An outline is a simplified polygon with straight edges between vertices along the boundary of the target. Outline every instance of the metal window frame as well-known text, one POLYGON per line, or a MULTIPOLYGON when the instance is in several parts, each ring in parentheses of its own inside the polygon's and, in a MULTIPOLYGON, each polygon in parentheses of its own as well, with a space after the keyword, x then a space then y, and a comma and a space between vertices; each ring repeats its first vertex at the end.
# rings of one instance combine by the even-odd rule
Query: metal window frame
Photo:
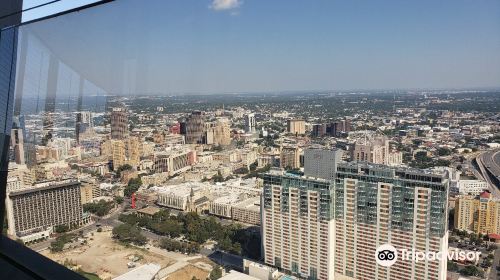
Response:
MULTIPOLYGON (((0 257, 1 275, 15 279, 87 279, 81 275, 63 266, 11 239, 5 236, 0 231, 0 257)), ((4 222, 6 190, 7 184, 8 166, 10 139, 10 126, 9 122, 12 118, 14 106, 14 93, 15 75, 15 65, 17 42, 15 37, 13 43, 12 51, 7 59, 10 63, 10 73, 5 72, 0 74, 9 79, 9 83, 8 87, 0 90, 0 98, 7 97, 7 102, 0 103, 0 112, 5 112, 5 123, 0 125, 0 227, 3 231, 4 222)), ((21 13, 9 17, 0 21, 0 41, 2 38, 2 33, 12 31, 11 29, 21 26, 45 20, 67 14, 79 11, 92 7, 115 1, 116 0, 103 0, 97 2, 23 23, 21 23, 21 13)), ((9 12, 14 12, 22 8, 22 0, 2 0, 0 7, 5 8, 9 12)), ((16 36, 17 28, 12 36, 16 36)))

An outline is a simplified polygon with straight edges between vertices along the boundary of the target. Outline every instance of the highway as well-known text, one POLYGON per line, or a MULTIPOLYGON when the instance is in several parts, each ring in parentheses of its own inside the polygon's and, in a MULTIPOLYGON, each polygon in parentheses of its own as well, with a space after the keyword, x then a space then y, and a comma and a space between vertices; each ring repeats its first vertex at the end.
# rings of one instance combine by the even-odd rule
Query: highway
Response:
POLYGON ((491 151, 487 151, 479 155, 475 158, 475 162, 478 166, 474 166, 480 174, 482 179, 486 181, 489 185, 489 189, 494 196, 500 199, 500 150, 493 150, 491 151))

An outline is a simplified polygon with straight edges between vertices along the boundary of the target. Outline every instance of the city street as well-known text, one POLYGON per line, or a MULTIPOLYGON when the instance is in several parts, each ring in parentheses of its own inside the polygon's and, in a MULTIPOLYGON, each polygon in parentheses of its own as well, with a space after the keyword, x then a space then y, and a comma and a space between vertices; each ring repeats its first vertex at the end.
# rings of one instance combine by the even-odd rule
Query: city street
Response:
MULTIPOLYGON (((84 235, 97 230, 99 224, 102 227, 113 227, 121 223, 121 222, 117 220, 118 216, 123 212, 125 203, 121 205, 121 206, 117 208, 110 214, 109 214, 104 218, 97 218, 94 222, 90 224, 77 229, 70 233, 78 233, 82 231, 84 235)), ((50 238, 52 239, 45 240, 41 242, 36 243, 29 246, 28 247, 37 252, 39 252, 48 248, 49 248, 50 244, 55 238, 50 238)))
POLYGON ((496 249, 498 250, 495 250, 494 258, 493 262, 488 279, 491 280, 499 280, 500 278, 500 272, 497 271, 497 266, 499 266, 500 258, 500 249, 496 249))

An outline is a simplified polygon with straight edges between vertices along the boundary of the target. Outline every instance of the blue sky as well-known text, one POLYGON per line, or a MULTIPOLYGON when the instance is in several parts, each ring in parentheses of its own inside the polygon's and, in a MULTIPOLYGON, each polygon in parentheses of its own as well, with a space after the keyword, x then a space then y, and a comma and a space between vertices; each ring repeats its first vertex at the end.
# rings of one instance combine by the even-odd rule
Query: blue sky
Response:
MULTIPOLYGON (((500 1, 494 0, 427 0, 411 1, 389 0, 370 1, 352 0, 337 1, 325 0, 245 0, 119 0, 103 7, 69 16, 66 21, 57 18, 52 24, 38 24, 46 30, 47 42, 61 46, 61 55, 78 50, 81 56, 72 63, 83 68, 100 68, 91 63, 93 52, 110 59, 114 68, 123 68, 123 61, 134 60, 132 71, 140 71, 134 82, 139 92, 230 92, 253 91, 371 89, 500 87, 500 1), (82 44, 93 49, 90 53, 80 49, 82 44)), ((22 18, 27 20, 94 1, 66 0, 56 5, 27 13, 22 18)), ((98 81, 117 91, 123 84, 123 76, 94 72, 98 81)), ((25 0, 25 8, 47 0, 25 0)))

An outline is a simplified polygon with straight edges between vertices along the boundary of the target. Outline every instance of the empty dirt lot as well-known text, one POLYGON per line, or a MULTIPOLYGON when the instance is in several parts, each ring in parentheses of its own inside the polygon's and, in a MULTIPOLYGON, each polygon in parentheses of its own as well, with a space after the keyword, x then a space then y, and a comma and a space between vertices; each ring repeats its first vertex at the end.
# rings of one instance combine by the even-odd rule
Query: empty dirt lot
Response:
POLYGON ((102 279, 110 279, 120 275, 129 271, 127 263, 131 261, 129 257, 134 255, 138 256, 142 256, 142 259, 136 262, 138 266, 142 264, 154 262, 158 264, 162 267, 166 267, 176 262, 176 261, 163 255, 156 254, 143 249, 124 246, 113 241, 111 237, 111 232, 94 232, 94 235, 87 239, 88 244, 80 246, 78 248, 66 250, 60 253, 52 253, 48 250, 43 251, 42 254, 62 264, 67 260, 79 266, 85 271, 97 274, 102 279))

